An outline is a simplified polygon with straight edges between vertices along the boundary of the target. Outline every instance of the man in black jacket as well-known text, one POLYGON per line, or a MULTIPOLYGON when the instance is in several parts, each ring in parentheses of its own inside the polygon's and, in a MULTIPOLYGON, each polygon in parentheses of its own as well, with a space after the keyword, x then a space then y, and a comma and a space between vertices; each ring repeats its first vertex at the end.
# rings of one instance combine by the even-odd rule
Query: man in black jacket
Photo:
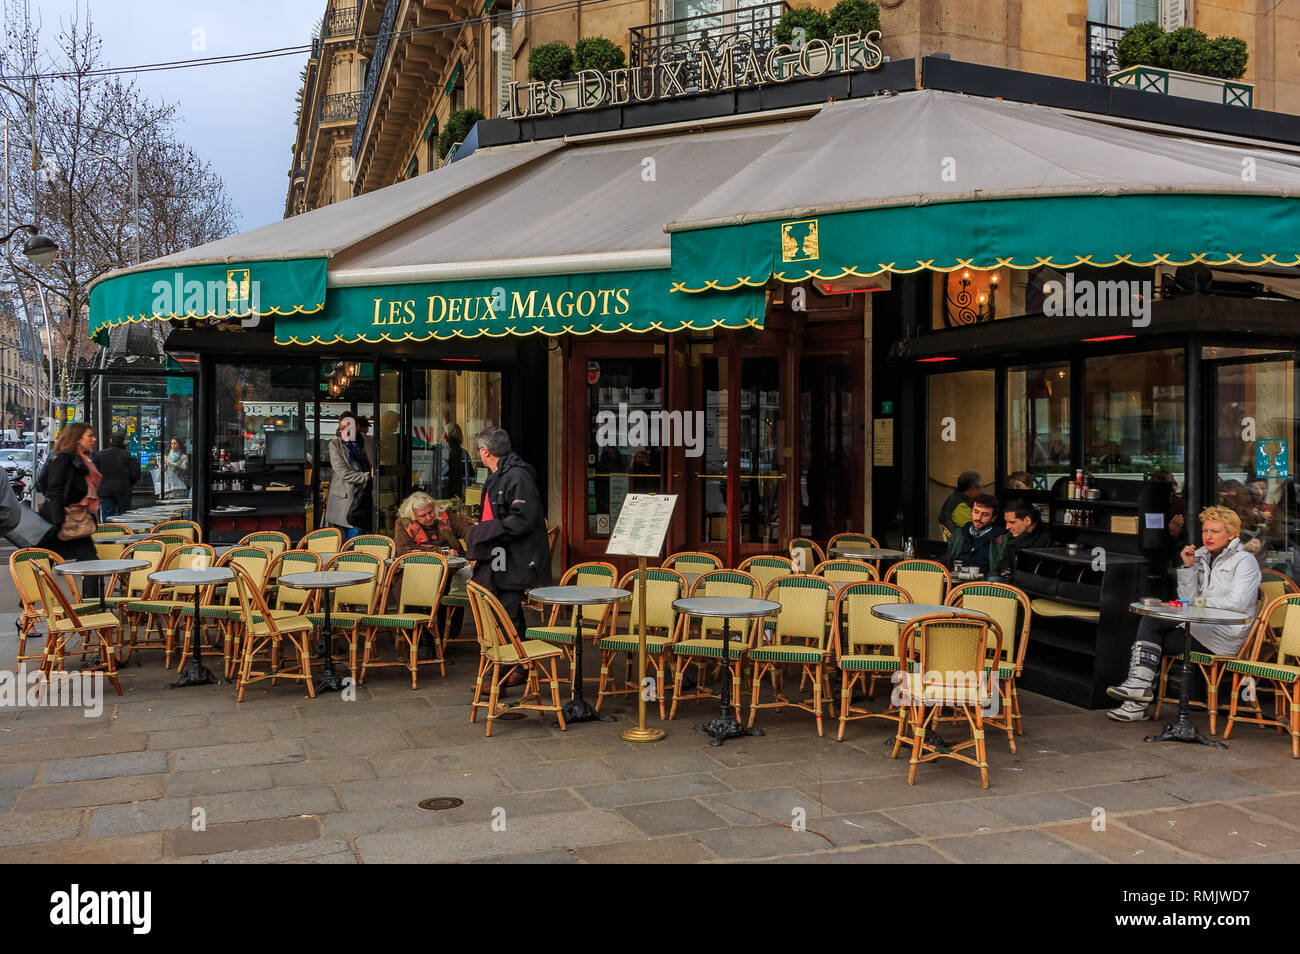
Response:
POLYGON ((1008 531, 1008 536, 1004 541, 1004 547, 997 569, 1002 576, 1008 577, 1016 565, 1016 561, 1019 551, 1025 549, 1046 548, 1051 546, 1049 530, 1042 525, 1038 509, 1023 500, 1013 500, 1008 502, 1004 510, 1004 521, 1008 531))
POLYGON ((102 475, 99 495, 101 503, 100 514, 101 519, 106 519, 117 513, 123 513, 130 509, 131 491, 140 478, 140 463, 128 453, 124 445, 124 437, 115 432, 109 439, 109 445, 96 455, 95 462, 102 475))
MULTIPOLYGON (((525 589, 547 582, 549 578, 549 550, 544 518, 544 506, 535 469, 513 452, 508 434, 500 428, 488 428, 477 434, 478 455, 490 472, 484 484, 482 521, 471 533, 471 547, 480 542, 486 543, 492 556, 488 563, 490 586, 513 622, 522 640, 526 629, 522 609, 525 589)), ((475 567, 475 579, 481 578, 481 563, 475 567)))

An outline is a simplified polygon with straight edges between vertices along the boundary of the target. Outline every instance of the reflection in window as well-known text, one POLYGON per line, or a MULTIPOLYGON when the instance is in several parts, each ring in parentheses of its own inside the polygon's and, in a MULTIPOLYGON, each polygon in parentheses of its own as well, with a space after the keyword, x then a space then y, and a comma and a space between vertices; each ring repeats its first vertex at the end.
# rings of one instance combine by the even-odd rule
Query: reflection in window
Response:
POLYGON ((967 469, 977 471, 990 488, 993 483, 995 452, 994 372, 989 369, 930 375, 928 382, 928 508, 930 532, 936 537, 939 533, 938 517, 944 501, 955 489, 958 476, 967 469))
POLYGON ((481 503, 481 490, 488 473, 479 460, 476 435, 487 427, 501 426, 502 382, 500 372, 426 370, 411 372, 416 376, 412 412, 411 455, 411 485, 441 501, 459 499, 472 507, 481 503))
POLYGON ((1006 471, 1009 477, 1018 473, 1031 474, 1033 489, 1049 489, 1057 478, 1068 474, 1070 469, 1070 375, 1068 366, 1060 365, 1036 368, 1012 368, 1007 371, 1007 454, 1006 471))
POLYGON ((656 358, 639 359, 604 359, 588 362, 587 417, 587 479, 586 484, 587 536, 603 538, 610 536, 627 493, 658 493, 664 490, 663 446, 666 437, 660 431, 668 425, 661 414, 663 405, 662 361, 656 358))
POLYGON ((1084 447, 1086 466, 1091 473, 1123 478, 1142 479, 1160 468, 1171 471, 1181 481, 1184 458, 1184 356, 1182 350, 1168 350, 1093 358, 1085 361, 1085 418, 1084 447))
POLYGON ((780 464, 781 408, 779 358, 744 358, 741 369, 740 416, 740 447, 741 543, 775 544, 780 539, 780 517, 779 506, 781 482, 784 478, 780 464))
POLYGON ((1235 511, 1242 520, 1241 538, 1246 541, 1261 537, 1261 551, 1287 550, 1300 544, 1300 510, 1297 505, 1293 448, 1295 428, 1294 361, 1269 361, 1222 366, 1217 371, 1215 454, 1216 502, 1235 511))

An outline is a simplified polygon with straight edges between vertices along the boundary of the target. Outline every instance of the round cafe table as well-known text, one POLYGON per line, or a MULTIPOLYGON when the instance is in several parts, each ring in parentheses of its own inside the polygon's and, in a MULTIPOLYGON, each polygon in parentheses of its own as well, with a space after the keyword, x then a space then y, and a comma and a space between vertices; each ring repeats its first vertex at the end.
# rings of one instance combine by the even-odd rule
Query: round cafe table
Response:
POLYGON ((179 688, 190 685, 200 685, 218 683, 218 679, 202 663, 202 632, 200 622, 200 599, 202 587, 217 583, 228 582, 234 579, 234 572, 229 567, 208 567, 206 568, 178 569, 159 571, 149 574, 149 580, 170 588, 188 586, 193 587, 194 603, 194 620, 193 653, 190 661, 176 682, 169 684, 167 688, 179 688))
MULTIPOLYGON (((527 593, 529 599, 544 604, 575 607, 616 603, 631 596, 630 591, 613 587, 567 585, 534 588, 527 593)), ((562 708, 565 723, 592 721, 613 722, 615 717, 600 714, 586 702, 583 693, 582 660, 582 632, 579 624, 575 629, 573 664, 571 674, 571 699, 562 708)))
MULTIPOLYGON (((109 577, 150 566, 149 561, 138 559, 112 559, 108 560, 83 560, 60 564, 54 567, 55 572, 70 577, 109 577)), ((99 612, 108 612, 105 594, 105 587, 101 585, 99 597, 99 612)))
POLYGON ((903 551, 883 548, 872 548, 859 545, 846 544, 829 549, 828 555, 844 559, 856 559, 866 561, 894 560, 901 559, 904 555, 903 551))
MULTIPOLYGON (((674 609, 687 616, 723 618, 723 667, 730 669, 730 618, 749 619, 776 615, 783 609, 780 603, 768 600, 737 597, 704 596, 678 599, 673 602, 674 609)), ((732 712, 732 691, 740 699, 742 691, 737 673, 731 673, 737 684, 733 687, 731 678, 723 678, 720 715, 707 723, 697 723, 692 728, 709 734, 711 746, 721 746, 725 739, 747 736, 763 736, 762 729, 742 727, 732 712)))
MULTIPOLYGON (((1225 742, 1204 738, 1189 719, 1191 671, 1190 650, 1192 634, 1188 624, 1184 628, 1185 638, 1182 660, 1180 693, 1177 719, 1166 726, 1161 734, 1145 737, 1146 742, 1165 741, 1194 742, 1222 749, 1228 748, 1225 742)), ((1242 614, 1223 609, 1207 607, 1197 608, 1193 605, 1186 604, 1176 607, 1166 603, 1151 605, 1139 601, 1130 604, 1130 611, 1139 615, 1189 624, 1199 623, 1218 625, 1243 625, 1250 619, 1242 614)))
POLYGON ((892 603, 880 603, 872 607, 872 614, 880 618, 905 625, 922 616, 938 615, 959 618, 990 619, 989 615, 980 611, 938 604, 892 603))
POLYGON ((332 597, 330 590, 358 584, 373 579, 374 574, 368 571, 349 571, 328 570, 288 574, 279 577, 279 582, 292 588, 324 591, 324 623, 317 642, 317 654, 323 665, 322 675, 315 687, 315 692, 340 691, 345 687, 336 674, 333 661, 331 613, 332 597))

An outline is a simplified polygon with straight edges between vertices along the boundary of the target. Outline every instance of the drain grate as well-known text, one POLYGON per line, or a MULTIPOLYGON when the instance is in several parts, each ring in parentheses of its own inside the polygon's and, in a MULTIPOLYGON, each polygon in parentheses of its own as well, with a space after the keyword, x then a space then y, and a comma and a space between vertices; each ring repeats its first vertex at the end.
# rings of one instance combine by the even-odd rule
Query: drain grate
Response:
POLYGON ((429 811, 443 811, 459 807, 465 803, 461 798, 446 796, 425 799, 419 802, 417 806, 419 809, 429 811))

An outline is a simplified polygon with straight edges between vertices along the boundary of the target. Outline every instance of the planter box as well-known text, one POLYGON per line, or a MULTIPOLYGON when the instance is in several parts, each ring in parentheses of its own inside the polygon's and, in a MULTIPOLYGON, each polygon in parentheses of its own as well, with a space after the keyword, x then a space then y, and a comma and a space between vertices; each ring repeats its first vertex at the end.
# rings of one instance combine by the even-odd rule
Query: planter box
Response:
POLYGON ((1108 75, 1110 85, 1131 87, 1136 89, 1208 102, 1252 108, 1254 84, 1141 65, 1137 65, 1108 75))

